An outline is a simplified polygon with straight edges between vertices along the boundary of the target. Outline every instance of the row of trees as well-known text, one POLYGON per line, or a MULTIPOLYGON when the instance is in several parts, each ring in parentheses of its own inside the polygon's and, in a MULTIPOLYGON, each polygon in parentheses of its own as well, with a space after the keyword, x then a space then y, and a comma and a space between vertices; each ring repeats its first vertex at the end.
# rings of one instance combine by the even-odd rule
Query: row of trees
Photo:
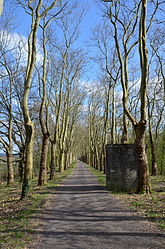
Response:
POLYGON ((95 82, 88 87, 82 84, 82 80, 87 64, 86 54, 77 45, 78 29, 84 14, 84 10, 80 9, 75 1, 23 1, 15 0, 14 3, 24 10, 31 20, 31 27, 29 32, 28 39, 13 32, 14 27, 13 18, 9 14, 7 19, 4 14, 1 19, 0 48, 0 113, 1 117, 0 124, 0 147, 6 154, 8 174, 7 180, 10 185, 14 180, 13 167, 15 160, 19 165, 20 178, 23 182, 22 198, 27 197, 29 190, 32 176, 37 170, 38 180, 38 185, 46 184, 48 178, 54 178, 55 170, 64 171, 76 155, 97 169, 105 171, 105 144, 110 143, 135 143, 137 147, 139 166, 139 187, 138 192, 150 192, 150 187, 148 175, 148 164, 146 154, 146 142, 148 146, 148 158, 151 166, 150 171, 153 175, 159 173, 163 174, 165 140, 164 125, 164 106, 165 86, 163 66, 164 62, 164 22, 162 17, 164 13, 162 6, 163 2, 154 0, 148 3, 148 9, 146 0, 136 1, 102 1, 98 3, 104 14, 103 23, 95 28, 90 44, 95 47, 96 55, 93 59, 98 66, 98 72, 97 83, 95 82))
POLYGON ((15 161, 19 162, 20 177, 23 182, 22 193, 22 198, 26 197, 29 191, 33 172, 33 160, 40 151, 40 158, 38 181, 38 185, 44 185, 47 181, 47 173, 49 170, 49 178, 53 179, 55 175, 55 170, 64 171, 76 157, 73 153, 75 125, 77 121, 84 96, 84 92, 79 85, 80 78, 82 77, 85 65, 85 55, 82 50, 73 45, 78 37, 78 28, 84 14, 84 9, 77 15, 77 5, 68 1, 29 1, 23 2, 18 0, 14 3, 18 5, 31 17, 31 28, 29 33, 27 43, 23 36, 17 37, 16 42, 13 42, 13 18, 10 16, 1 19, 3 27, 1 32, 0 47, 0 65, 1 69, 0 104, 1 113, 0 130, 1 135, 0 137, 1 149, 6 153, 8 174, 7 183, 10 184, 14 182, 14 173, 13 166, 15 161), (48 159, 48 152, 50 155, 48 159), (50 165, 48 166, 48 160, 50 165))
POLYGON ((100 73, 99 78, 100 84, 93 94, 89 97, 88 125, 89 123, 89 154, 86 154, 86 161, 96 168, 101 170, 105 164, 105 146, 107 142, 114 143, 125 143, 134 142, 137 148, 139 169, 139 185, 138 192, 150 192, 150 185, 148 175, 148 161, 146 155, 146 142, 148 145, 148 152, 152 175, 164 172, 164 112, 163 114, 165 104, 164 100, 165 86, 163 66, 164 64, 164 21, 163 17, 164 11, 162 7, 164 3, 163 1, 152 1, 147 4, 146 0, 140 1, 106 1, 102 9, 104 16, 104 23, 95 29, 92 41, 93 45, 99 50, 95 61, 100 65, 100 73))

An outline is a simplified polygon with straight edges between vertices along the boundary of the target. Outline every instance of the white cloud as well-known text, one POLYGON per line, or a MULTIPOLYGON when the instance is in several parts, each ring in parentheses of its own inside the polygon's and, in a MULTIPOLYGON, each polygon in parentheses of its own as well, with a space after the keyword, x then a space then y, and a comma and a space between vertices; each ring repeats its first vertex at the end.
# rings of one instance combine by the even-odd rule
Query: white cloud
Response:
POLYGON ((92 91, 96 90, 96 89, 98 85, 98 83, 94 81, 80 81, 79 83, 82 87, 88 91, 92 91))
MULTIPOLYGON (((11 53, 13 53, 13 55, 17 57, 17 56, 21 55, 21 63, 25 64, 26 66, 28 55, 28 38, 22 35, 20 35, 17 33, 9 33, 3 30, 1 30, 0 33, 0 45, 1 49, 10 50, 11 53)), ((37 40, 37 63, 42 61, 43 56, 42 55, 41 51, 38 44, 40 43, 37 40)))
POLYGON ((100 94, 102 97, 104 90, 100 84, 96 81, 80 81, 79 83, 82 88, 87 92, 87 96, 88 94, 89 96, 94 94, 95 95, 100 94))

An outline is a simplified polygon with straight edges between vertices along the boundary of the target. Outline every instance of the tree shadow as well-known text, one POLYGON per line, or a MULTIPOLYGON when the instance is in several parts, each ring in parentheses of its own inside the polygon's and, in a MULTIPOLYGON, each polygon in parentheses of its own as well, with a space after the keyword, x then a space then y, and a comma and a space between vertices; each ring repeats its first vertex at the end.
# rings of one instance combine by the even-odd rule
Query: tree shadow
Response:
POLYGON ((104 186, 98 185, 72 185, 74 184, 70 185, 69 184, 64 186, 59 186, 47 187, 44 192, 42 192, 38 191, 38 194, 90 194, 88 195, 93 194, 107 193, 106 188, 104 186))
MULTIPOLYGON (((68 231, 70 230, 64 231, 57 231, 49 230, 45 231, 37 230, 15 230, 15 232, 20 232, 27 233, 35 235, 42 235, 47 237, 52 236, 61 236, 62 238, 66 236, 78 236, 97 237, 109 237, 107 238, 114 237, 134 237, 153 238, 165 238, 165 235, 160 233, 156 233, 148 232, 149 233, 143 232, 109 232, 95 231, 85 230, 85 231, 80 229, 80 231, 68 231)), ((6 233, 10 233, 14 231, 11 229, 9 229, 7 230, 2 231, 2 234, 6 233)))

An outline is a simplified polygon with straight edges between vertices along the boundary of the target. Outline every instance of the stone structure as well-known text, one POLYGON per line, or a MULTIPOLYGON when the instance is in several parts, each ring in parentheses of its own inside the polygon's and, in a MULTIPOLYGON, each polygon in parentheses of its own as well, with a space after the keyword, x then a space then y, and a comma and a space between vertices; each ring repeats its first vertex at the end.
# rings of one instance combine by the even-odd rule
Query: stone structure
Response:
POLYGON ((136 149, 134 144, 110 144, 106 145, 106 185, 108 190, 118 191, 135 192, 137 191, 138 183, 138 167, 137 162, 136 149))

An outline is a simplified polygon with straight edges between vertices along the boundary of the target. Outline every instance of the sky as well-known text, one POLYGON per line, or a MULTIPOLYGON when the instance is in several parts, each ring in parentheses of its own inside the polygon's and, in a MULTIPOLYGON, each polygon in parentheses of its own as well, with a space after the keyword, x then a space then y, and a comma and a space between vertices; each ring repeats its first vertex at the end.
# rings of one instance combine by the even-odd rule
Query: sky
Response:
MULTIPOLYGON (((87 9, 86 14, 83 19, 81 25, 80 23, 80 28, 79 37, 77 41, 77 46, 89 51, 90 49, 91 54, 95 54, 95 48, 90 46, 89 48, 89 45, 90 39, 92 36, 92 31, 96 25, 100 23, 102 19, 102 14, 99 8, 98 7, 99 1, 97 0, 87 0, 89 1, 84 0, 80 0, 78 1, 81 7, 87 5, 87 9)), ((31 22, 29 15, 27 15, 23 9, 19 7, 14 10, 14 13, 16 13, 16 27, 14 32, 24 36, 24 37, 28 37, 29 29, 31 22)), ((95 63, 91 62, 90 63, 88 70, 89 68, 87 75, 88 80, 90 81, 94 81, 96 76, 95 75, 97 70, 97 66, 95 63)), ((4 10, 8 8, 9 8, 9 1, 13 1, 11 0, 6 0, 4 10)))
MULTIPOLYGON (((81 24, 80 35, 80 40, 83 42, 90 37, 92 28, 94 28, 96 24, 98 24, 101 20, 101 12, 97 6, 98 6, 98 4, 97 0, 87 0, 89 1, 84 0, 80 0, 78 1, 81 7, 82 6, 87 4, 88 8, 87 12, 81 24)), ((18 9, 20 10, 17 10, 19 16, 17 17, 18 19, 19 24, 18 29, 19 32, 26 33, 27 27, 29 26, 30 22, 30 20, 27 14, 22 9, 18 9)))

